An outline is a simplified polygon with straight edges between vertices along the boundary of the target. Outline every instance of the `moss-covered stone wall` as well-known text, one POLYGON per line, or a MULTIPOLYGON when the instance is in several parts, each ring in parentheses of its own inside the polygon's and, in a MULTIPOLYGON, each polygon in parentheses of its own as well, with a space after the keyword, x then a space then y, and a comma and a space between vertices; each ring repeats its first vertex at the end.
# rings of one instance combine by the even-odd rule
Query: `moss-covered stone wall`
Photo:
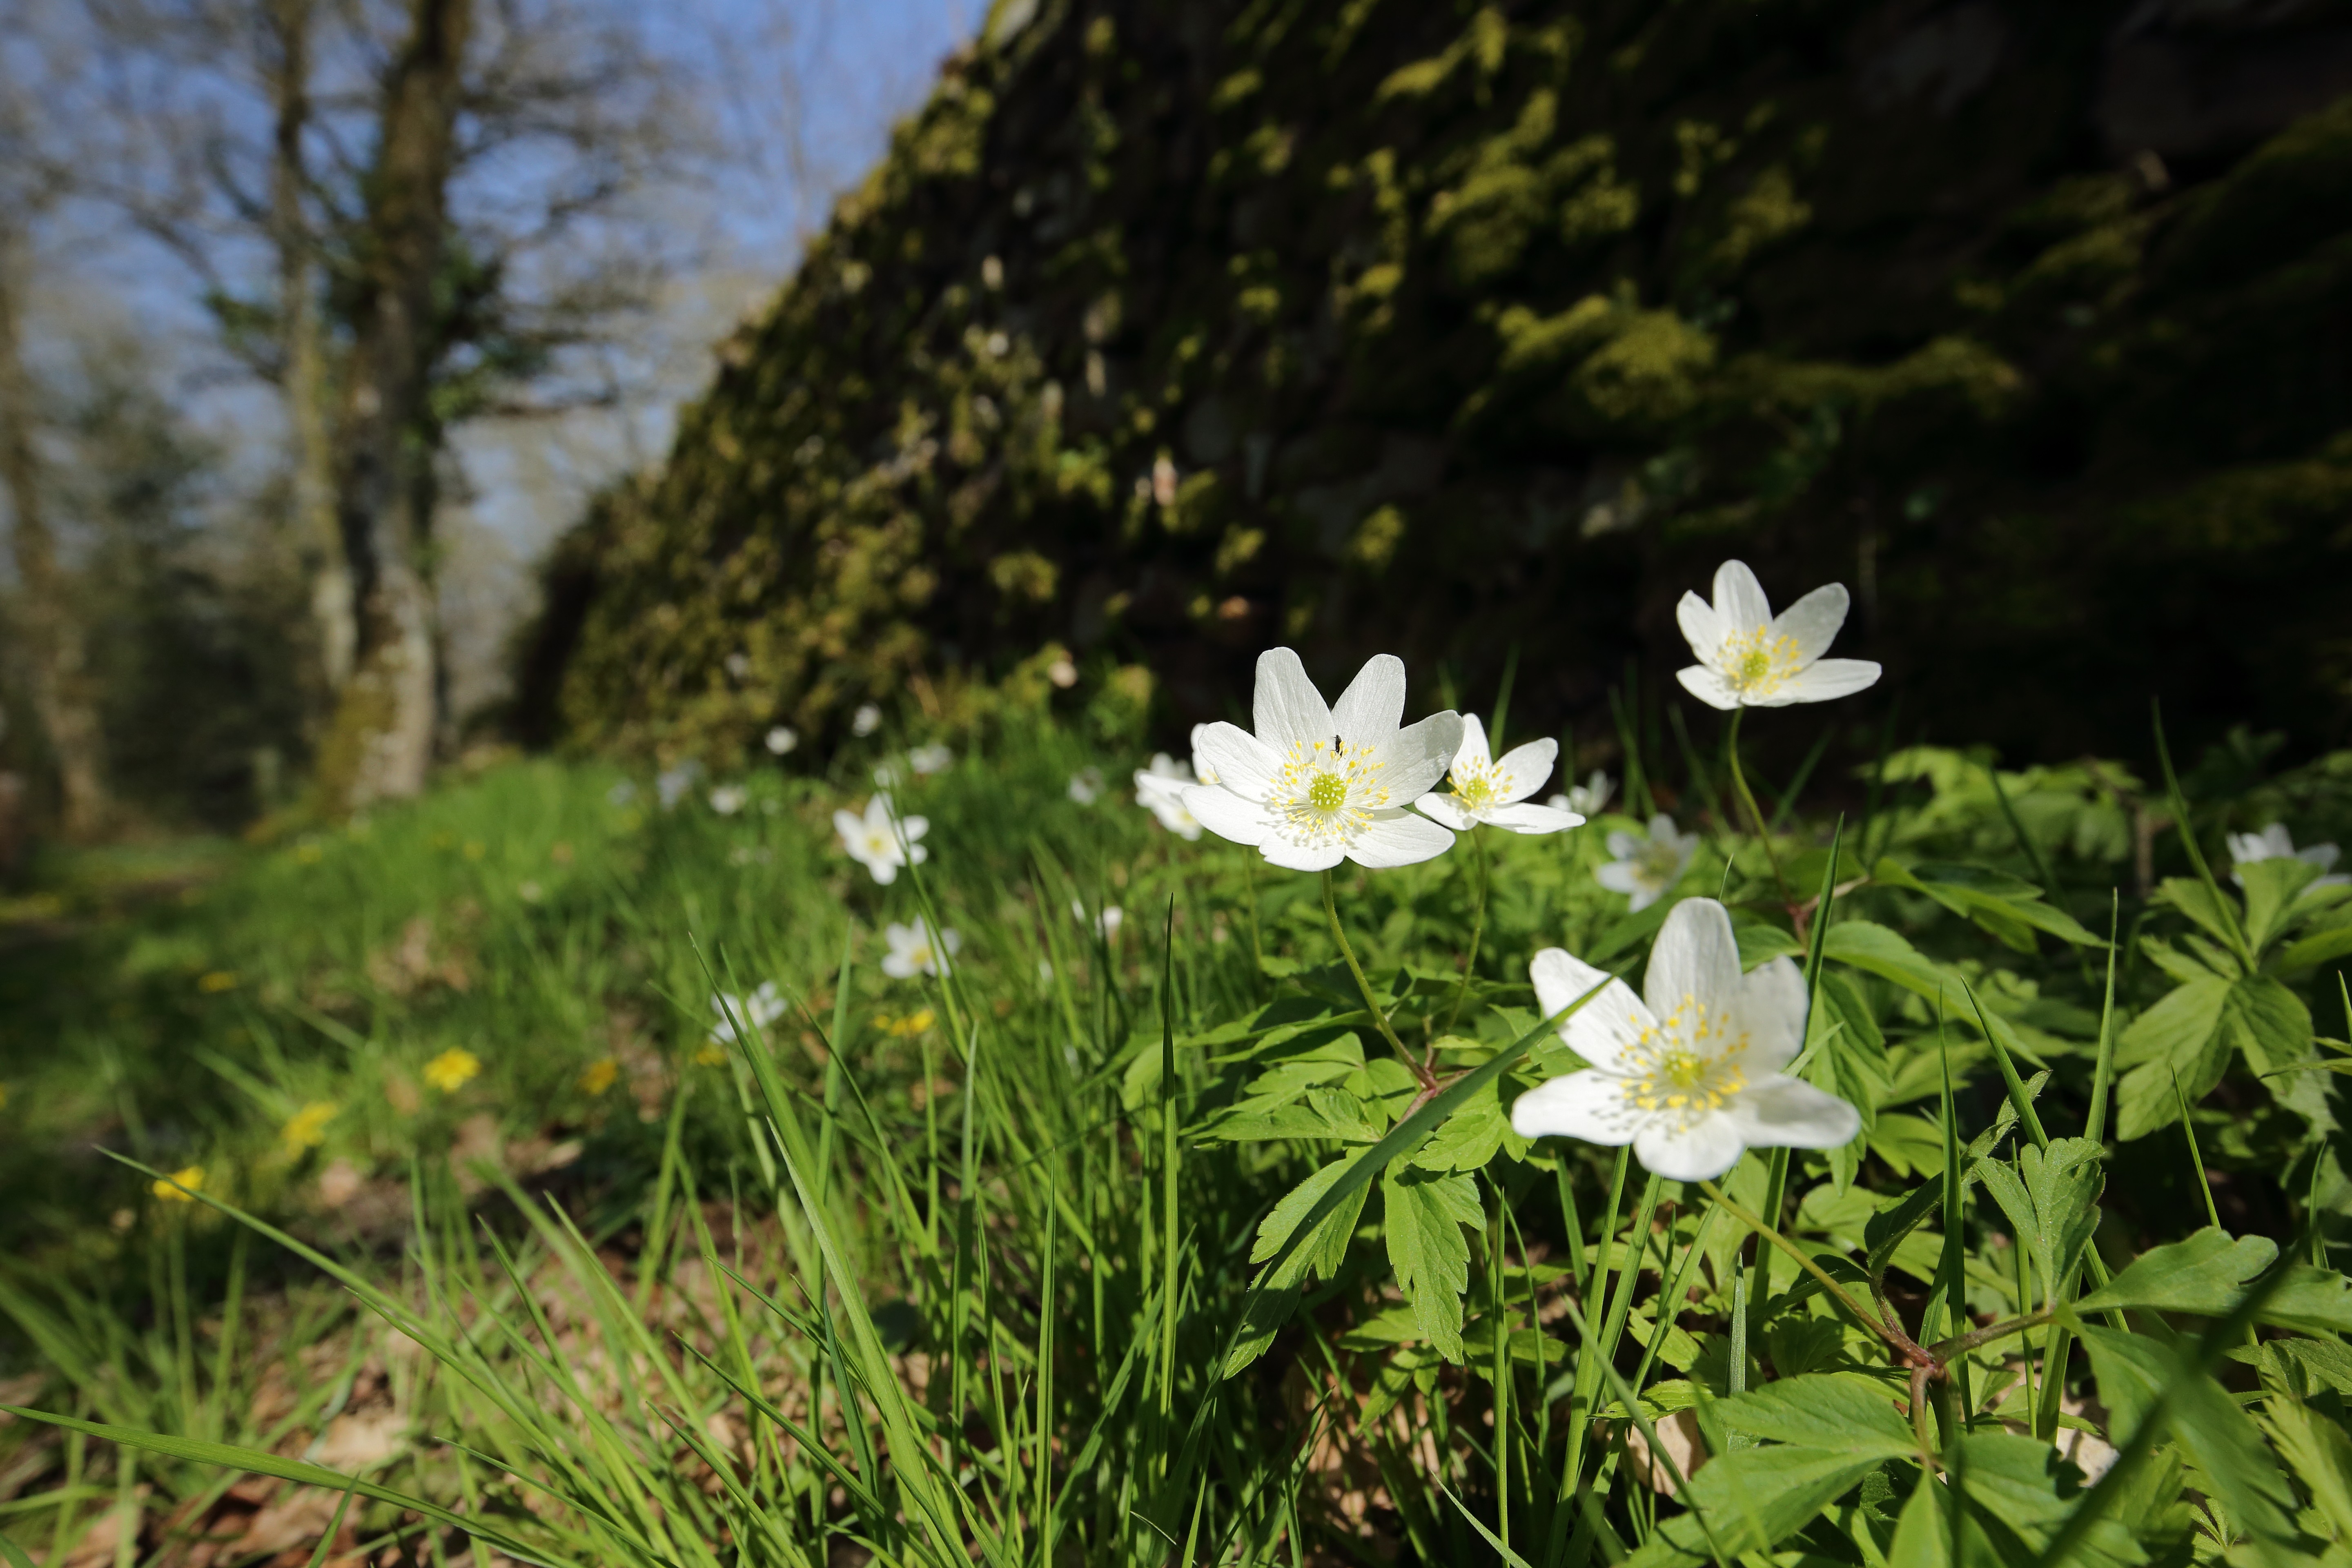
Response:
POLYGON ((2179 714, 2287 728, 2310 745, 2352 736, 2352 18, 2342 5, 1629 0, 1041 0, 1000 10, 765 312, 730 340, 665 468, 623 486, 568 543, 537 682, 581 742, 670 754, 737 749, 780 719, 823 737, 865 700, 940 710, 1017 669, 1024 679, 1148 666, 1169 721, 1226 713, 1257 648, 1288 640, 1323 674, 1389 648, 1483 700, 1516 644, 1520 716, 1591 728, 1630 658, 1657 680, 1684 660, 1670 606, 1729 553, 1750 560, 1778 598, 1842 578, 1858 607, 1839 651, 1882 658, 1913 720, 2023 755, 2138 749, 2151 694, 2179 714))

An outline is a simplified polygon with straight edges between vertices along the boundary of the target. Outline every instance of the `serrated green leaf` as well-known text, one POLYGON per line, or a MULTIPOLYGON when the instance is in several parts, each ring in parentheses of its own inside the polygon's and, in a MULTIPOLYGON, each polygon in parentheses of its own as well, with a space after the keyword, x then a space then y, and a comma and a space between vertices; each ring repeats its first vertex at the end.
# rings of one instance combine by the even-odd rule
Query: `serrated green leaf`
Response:
POLYGON ((1910 1457, 1916 1453, 1916 1441, 1906 1420, 1897 1413, 1885 1386, 1848 1373, 1813 1373, 1779 1379, 1755 1391, 1717 1403, 1715 1417, 1726 1428, 1765 1441, 1801 1445, 1884 1458, 1910 1457))
POLYGON ((2233 1042, 2257 1073, 2300 1063, 2311 1055, 2314 1031, 2309 1012, 2301 1000, 2274 977, 2259 973, 2243 977, 2231 988, 2226 1009, 2225 1026, 2238 1032, 2233 1042))
POLYGON ((2352 1542, 2352 1439, 2341 1426, 2295 1400, 2272 1400, 2262 1422, 2275 1447, 2326 1518, 2338 1541, 2352 1542))
POLYGON ((2275 1551, 2291 1545, 2296 1533, 2293 1521, 2297 1506, 2292 1490, 2250 1416, 2222 1387, 2173 1348, 2144 1336, 2084 1323, 2077 1330, 2090 1353, 2100 1394, 2109 1408, 2116 1437, 2126 1437, 2146 1420, 2160 1394, 2166 1398, 2169 1434, 2202 1474, 2216 1498, 2230 1510, 2231 1527, 2275 1551))
POLYGON ((2300 894, 2323 873, 2319 866, 2294 857, 2281 857, 2240 864, 2233 873, 2244 895, 2246 933, 2249 945, 2259 955, 2298 918, 2293 907, 2300 894))
POLYGON ((2352 953, 2352 921, 2315 931, 2290 944, 2272 961, 2272 972, 2283 977, 2292 977, 2347 953, 2352 953))
POLYGON ((2276 1244, 2262 1237, 2233 1237, 2210 1226, 2181 1241, 2148 1249, 2104 1287, 2079 1298, 2074 1305, 2079 1313, 2093 1314, 2117 1308, 2184 1312, 2210 1317, 2226 1314, 2237 1301, 2244 1283, 2262 1272, 2277 1257, 2276 1244))
POLYGON ((1483 1221, 1475 1182, 1468 1176, 1409 1169, 1400 1172, 1392 1169, 1381 1178, 1386 1207, 1384 1225, 1388 1251, 1400 1287, 1423 1335, 1451 1362, 1462 1362, 1463 1296, 1467 1288, 1469 1248, 1463 1226, 1483 1221))
POLYGON ((2130 1142, 2169 1124, 2179 1117, 2173 1085, 2178 1081, 2180 1095, 2194 1104, 2218 1082, 2227 1065, 2228 1045, 2221 1037, 2221 1016, 2230 998, 2231 984, 2209 975, 2179 986, 2132 1022, 2117 1038, 2116 1054, 2118 1077, 2116 1089, 2118 1139, 2130 1142))
MULTIPOLYGON (((1328 1278, 1339 1270, 1365 1202, 1365 1189, 1360 1188, 1350 1198, 1323 1216, 1273 1277, 1270 1286, 1282 1289, 1297 1284, 1313 1273, 1328 1278)), ((1263 1263, 1279 1253, 1305 1216, 1353 1163, 1352 1155, 1328 1163, 1284 1195, 1261 1223, 1250 1258, 1253 1264, 1263 1263)))
POLYGON ((2154 900, 2169 906, 2190 919, 2222 946, 2234 950, 2237 939, 2237 914, 2214 889, 2197 879, 2168 878, 2162 880, 2155 893, 2154 900))
POLYGON ((2069 1275, 2095 1231, 2100 1216, 2096 1203, 2103 1183, 2101 1147, 2083 1139, 2056 1139, 2045 1150, 2028 1143, 2019 1151, 2019 1172, 1997 1161, 1979 1160, 1975 1172, 2011 1219, 2017 1239, 2030 1249, 2044 1287, 2069 1275))
POLYGON ((1507 1150, 1514 1160, 1523 1159, 1530 1144, 1514 1131, 1503 1100, 1504 1084, 1499 1080, 1469 1100, 1444 1124, 1412 1162, 1412 1167, 1444 1173, 1476 1171, 1492 1160, 1499 1150, 1507 1150))

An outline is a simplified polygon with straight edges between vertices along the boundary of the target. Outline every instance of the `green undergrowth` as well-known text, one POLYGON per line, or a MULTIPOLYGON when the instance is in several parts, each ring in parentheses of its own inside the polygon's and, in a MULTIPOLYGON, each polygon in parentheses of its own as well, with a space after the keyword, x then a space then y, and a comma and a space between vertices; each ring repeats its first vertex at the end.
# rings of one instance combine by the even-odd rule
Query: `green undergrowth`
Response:
POLYGON ((1734 830, 1727 759, 1695 742, 1622 780, 1617 810, 1558 838, 1486 835, 1426 865, 1318 882, 1159 828, 1124 785, 1129 759, 1022 719, 920 775, 897 752, 659 781, 591 763, 508 762, 350 826, 281 842, 113 921, 22 927, 0 953, 0 1541, 46 1563, 202 1568, 277 1562, 741 1563, 2335 1562, 2352 1558, 2352 1298, 2331 1259, 2351 1205, 2337 1128, 2352 899, 2295 859, 2231 868, 2223 837, 2284 820, 2300 843, 2352 830, 2352 758, 2272 775, 2242 740, 2172 784, 2108 762, 2000 773, 1958 751, 1896 751, 1852 778, 1756 780, 1770 841, 1734 830), (1635 979, 1669 908, 1692 896, 1728 904, 1745 965, 1793 958, 1813 996, 1802 1074, 1856 1103, 1864 1131, 1843 1150, 1749 1154, 1717 1184, 1660 1183, 1612 1150, 1512 1133, 1510 1100, 1574 1062, 1536 1010, 1528 961, 1553 944, 1635 979), (894 765, 928 858, 885 887, 838 851, 831 813, 864 805, 872 765, 894 765), (1703 837, 1669 896, 1636 912, 1592 874, 1663 804, 1703 837), (887 928, 923 917, 960 937, 948 975, 888 975, 887 928), (1384 1035, 1438 1071, 1432 1099, 1384 1035))

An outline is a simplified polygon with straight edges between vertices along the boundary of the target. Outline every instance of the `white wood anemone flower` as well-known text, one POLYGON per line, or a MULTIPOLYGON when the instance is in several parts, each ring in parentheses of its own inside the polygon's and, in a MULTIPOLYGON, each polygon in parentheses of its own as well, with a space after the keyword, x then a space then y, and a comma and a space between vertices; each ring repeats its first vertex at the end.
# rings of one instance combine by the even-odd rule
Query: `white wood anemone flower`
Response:
POLYGON ((1874 661, 1822 658, 1846 619, 1850 597, 1842 584, 1817 588, 1774 617, 1760 583, 1744 562, 1722 563, 1715 575, 1713 605, 1686 591, 1677 607, 1677 621, 1700 664, 1680 669, 1676 678, 1688 692, 1720 710, 1831 700, 1868 688, 1879 679, 1882 668, 1874 661))
POLYGON ((1292 649, 1279 647, 1262 653, 1257 663, 1252 732, 1228 722, 1212 723, 1196 731, 1196 758, 1214 782, 1183 788, 1182 802, 1207 829, 1236 843, 1257 847, 1267 861, 1288 869, 1328 870, 1347 858, 1371 869, 1423 862, 1451 848, 1454 836, 1443 826, 1404 809, 1444 776, 1461 742, 1462 720, 1449 710, 1400 728, 1405 696, 1405 667, 1391 655, 1369 659, 1336 705, 1327 705, 1292 649))
POLYGON ((1555 795, 1546 803, 1555 808, 1573 812, 1588 818, 1600 813, 1614 794, 1614 783, 1604 771, 1596 769, 1590 773, 1584 784, 1572 785, 1563 793, 1555 795))
POLYGON ((895 818, 888 795, 879 793, 870 799, 862 816, 845 810, 835 810, 834 820, 845 854, 866 868, 877 884, 892 884, 901 866, 924 863, 929 851, 918 842, 928 831, 928 819, 919 815, 895 818))
POLYGON ((1605 889, 1629 896, 1631 913, 1645 909, 1671 891, 1692 862, 1701 840, 1697 833, 1681 834, 1670 815, 1654 814, 1645 834, 1620 829, 1610 832, 1604 843, 1613 859, 1594 868, 1595 880, 1605 889))
POLYGON ((911 926, 892 921, 886 924, 884 934, 888 950, 879 964, 886 975, 902 980, 919 974, 941 975, 950 966, 949 961, 961 949, 961 934, 952 928, 942 928, 935 941, 925 919, 919 915, 911 926))
POLYGON ((1584 815, 1552 805, 1525 804, 1549 776, 1557 755, 1558 742, 1549 737, 1528 742, 1495 760, 1482 721, 1473 715, 1462 719, 1462 739, 1446 773, 1451 793, 1424 793, 1414 804, 1419 810, 1456 831, 1466 831, 1482 823, 1522 835, 1550 834, 1583 825, 1584 815))
POLYGON ((1173 758, 1165 752, 1155 753, 1148 766, 1133 773, 1136 803, 1150 811, 1162 827, 1190 841, 1199 839, 1203 828, 1182 800, 1183 790, 1198 782, 1194 764, 1173 758))
MULTIPOLYGON (((2226 835, 2226 842, 2234 867, 2268 859, 2297 859, 2316 867, 2323 873, 2329 872, 2339 858, 2339 847, 2330 842, 2317 843, 2297 848, 2284 825, 2273 821, 2258 833, 2226 835)), ((2341 886, 2352 882, 2352 875, 2323 875, 2309 884, 2315 888, 2341 886)), ((2242 886, 2242 878, 2233 870, 2231 878, 2242 886)))
POLYGON ((1663 1178, 1689 1182, 1716 1179, 1754 1147, 1835 1148, 1860 1132, 1860 1113, 1845 1100, 1780 1071, 1799 1054, 1804 1037, 1807 1000, 1801 972, 1788 958, 1777 958, 1743 975, 1730 921, 1723 904, 1697 897, 1675 905, 1655 941, 1642 995, 1559 948, 1543 950, 1532 960, 1531 975, 1542 1011, 1554 1014, 1607 979, 1608 984, 1559 1026, 1561 1037, 1591 1067, 1546 1082, 1518 1098, 1510 1115, 1520 1137, 1565 1136, 1610 1146, 1631 1144, 1642 1166, 1663 1178))

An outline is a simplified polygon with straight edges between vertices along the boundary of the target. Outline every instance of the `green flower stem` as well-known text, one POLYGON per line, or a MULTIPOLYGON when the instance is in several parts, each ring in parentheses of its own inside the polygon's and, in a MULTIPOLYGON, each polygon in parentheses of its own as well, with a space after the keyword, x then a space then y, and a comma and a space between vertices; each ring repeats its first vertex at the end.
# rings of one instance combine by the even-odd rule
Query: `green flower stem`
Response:
POLYGON ((1483 925, 1489 895, 1488 858, 1477 826, 1475 822, 1468 834, 1473 845, 1477 870, 1477 888, 1472 931, 1460 984, 1444 1025, 1436 1033, 1440 1036, 1451 1033, 1470 986, 1483 936, 1483 925))
POLYGON ((1863 1308, 1839 1282, 1791 1241, 1723 1193, 1713 1182, 1702 1182, 1699 1188, 1723 1209, 1770 1244, 1786 1252, 1864 1326, 1880 1337, 1911 1365, 1932 1360, 1931 1353, 1909 1338, 1898 1326, 1890 1325, 1863 1308))
POLYGON ((1380 1034, 1415 1075, 1425 1094, 1435 1088, 1435 1079, 1430 1068, 1406 1049, 1391 1024, 1384 1009, 1381 1006, 1344 931, 1336 909, 1334 871, 1327 869, 1320 874, 1323 903, 1331 932, 1380 1034))
POLYGON ((1727 741, 1727 764, 1736 795, 1747 810, 1775 880, 1780 889, 1784 900, 1793 905, 1796 896, 1780 866, 1772 844, 1770 830, 1745 778, 1739 757, 1739 732, 1746 708, 1742 707, 1733 710, 1727 741))

